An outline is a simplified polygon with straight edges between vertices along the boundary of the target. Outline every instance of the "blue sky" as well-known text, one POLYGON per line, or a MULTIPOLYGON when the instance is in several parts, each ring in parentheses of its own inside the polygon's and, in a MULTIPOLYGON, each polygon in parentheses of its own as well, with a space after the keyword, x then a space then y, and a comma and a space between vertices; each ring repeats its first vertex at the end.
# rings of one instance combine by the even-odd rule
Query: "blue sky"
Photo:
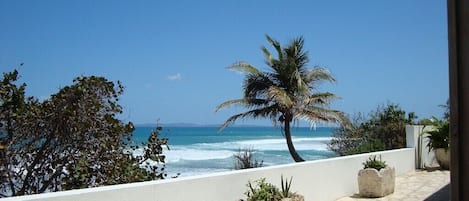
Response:
MULTIPOLYGON (((333 92, 342 98, 332 106, 349 114, 360 112, 366 113, 389 101, 399 104, 404 110, 416 112, 419 117, 442 116, 443 110, 437 106, 448 99, 448 78, 446 1, 401 0, 385 1, 368 0, 354 1, 251 1, 247 0, 225 1, 118 1, 114 0, 50 1, 30 1, 2 0, 0 4, 0 70, 4 72, 13 70, 23 63, 20 69, 21 81, 28 83, 27 94, 44 99, 61 87, 71 84, 73 78, 82 75, 100 75, 114 81, 121 80, 126 88, 121 103, 126 110, 121 119, 138 123, 152 123, 158 119, 162 122, 185 122, 203 124, 219 124, 243 108, 228 109, 214 114, 215 107, 224 101, 241 97, 242 76, 225 68, 237 61, 246 61, 262 69, 266 69, 260 47, 267 44, 264 34, 268 34, 283 44, 298 36, 303 36, 311 61, 310 66, 326 66, 337 79, 338 83, 322 85, 320 90, 333 92)), ((268 124, 268 121, 240 121, 247 124, 268 124)))

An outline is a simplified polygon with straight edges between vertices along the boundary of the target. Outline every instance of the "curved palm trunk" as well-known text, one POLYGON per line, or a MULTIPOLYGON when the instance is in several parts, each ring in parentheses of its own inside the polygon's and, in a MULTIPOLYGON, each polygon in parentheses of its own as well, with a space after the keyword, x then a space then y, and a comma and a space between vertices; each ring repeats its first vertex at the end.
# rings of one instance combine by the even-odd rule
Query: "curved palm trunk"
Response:
POLYGON ((284 127, 284 131, 287 144, 289 151, 291 155, 295 162, 301 162, 305 161, 297 152, 295 148, 294 147, 292 140, 290 128, 290 124, 289 117, 286 121, 285 119, 284 127))

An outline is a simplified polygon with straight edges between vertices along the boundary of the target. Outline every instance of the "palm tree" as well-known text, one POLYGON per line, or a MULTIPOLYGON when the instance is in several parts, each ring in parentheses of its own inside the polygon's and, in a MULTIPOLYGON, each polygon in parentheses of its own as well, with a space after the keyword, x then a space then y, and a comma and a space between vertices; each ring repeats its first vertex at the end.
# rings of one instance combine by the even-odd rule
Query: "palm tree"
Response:
POLYGON ((305 160, 297 153, 294 147, 290 128, 292 123, 296 123, 300 120, 305 120, 313 124, 317 122, 329 122, 340 123, 345 119, 343 113, 329 108, 330 101, 337 98, 334 94, 327 92, 323 93, 317 92, 317 87, 322 81, 335 82, 335 79, 331 75, 327 69, 319 67, 308 69, 306 66, 309 60, 307 54, 303 49, 304 39, 301 37, 294 39, 287 47, 283 48, 278 42, 267 35, 266 37, 277 53, 276 59, 266 47, 261 48, 265 55, 267 64, 270 68, 269 71, 263 72, 248 63, 242 62, 235 63, 227 69, 240 71, 246 75, 243 84, 244 95, 241 99, 229 100, 219 105, 216 109, 216 112, 228 106, 239 105, 248 109, 248 111, 231 116, 220 128, 220 131, 239 119, 246 118, 270 118, 275 126, 280 124, 284 136, 290 153, 292 157, 297 163, 305 160))

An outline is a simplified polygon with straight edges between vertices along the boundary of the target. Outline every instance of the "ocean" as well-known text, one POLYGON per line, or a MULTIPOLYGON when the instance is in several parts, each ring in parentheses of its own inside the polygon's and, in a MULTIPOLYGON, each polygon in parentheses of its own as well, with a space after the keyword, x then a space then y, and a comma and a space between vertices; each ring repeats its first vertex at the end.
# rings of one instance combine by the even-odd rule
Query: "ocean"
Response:
MULTIPOLYGON (((264 166, 292 163, 294 162, 289 154, 288 149, 280 128, 268 127, 229 127, 218 133, 218 127, 164 127, 160 137, 168 139, 169 150, 164 149, 164 155, 166 155, 166 171, 169 177, 179 175, 181 177, 234 170, 235 161, 233 155, 241 149, 249 148, 253 150, 255 158, 259 161, 263 161, 264 166)), ((335 157, 335 153, 328 150, 326 143, 330 141, 333 128, 321 127, 314 129, 300 127, 298 128, 292 128, 292 134, 295 147, 299 154, 306 160, 314 160, 335 157)), ((132 140, 137 143, 143 142, 147 140, 149 135, 154 128, 152 127, 136 127, 132 140)))

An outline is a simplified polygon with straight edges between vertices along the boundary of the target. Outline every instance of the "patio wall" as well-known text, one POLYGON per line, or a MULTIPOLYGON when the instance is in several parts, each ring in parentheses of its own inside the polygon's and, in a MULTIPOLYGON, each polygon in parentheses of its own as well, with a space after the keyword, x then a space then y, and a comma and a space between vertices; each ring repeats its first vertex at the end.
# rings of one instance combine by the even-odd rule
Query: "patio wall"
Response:
POLYGON ((293 177, 292 190, 304 195, 306 201, 332 201, 344 196, 353 194, 358 191, 357 180, 357 174, 363 163, 370 155, 379 155, 391 166, 395 167, 397 176, 415 170, 415 149, 410 147, 402 149, 341 157, 307 162, 228 172, 211 174, 207 175, 173 179, 92 188, 52 193, 1 199, 5 201, 19 200, 38 201, 131 201, 233 201, 246 198, 243 193, 247 190, 246 183, 252 181, 264 177, 267 181, 279 186, 281 174, 288 178, 293 177))

